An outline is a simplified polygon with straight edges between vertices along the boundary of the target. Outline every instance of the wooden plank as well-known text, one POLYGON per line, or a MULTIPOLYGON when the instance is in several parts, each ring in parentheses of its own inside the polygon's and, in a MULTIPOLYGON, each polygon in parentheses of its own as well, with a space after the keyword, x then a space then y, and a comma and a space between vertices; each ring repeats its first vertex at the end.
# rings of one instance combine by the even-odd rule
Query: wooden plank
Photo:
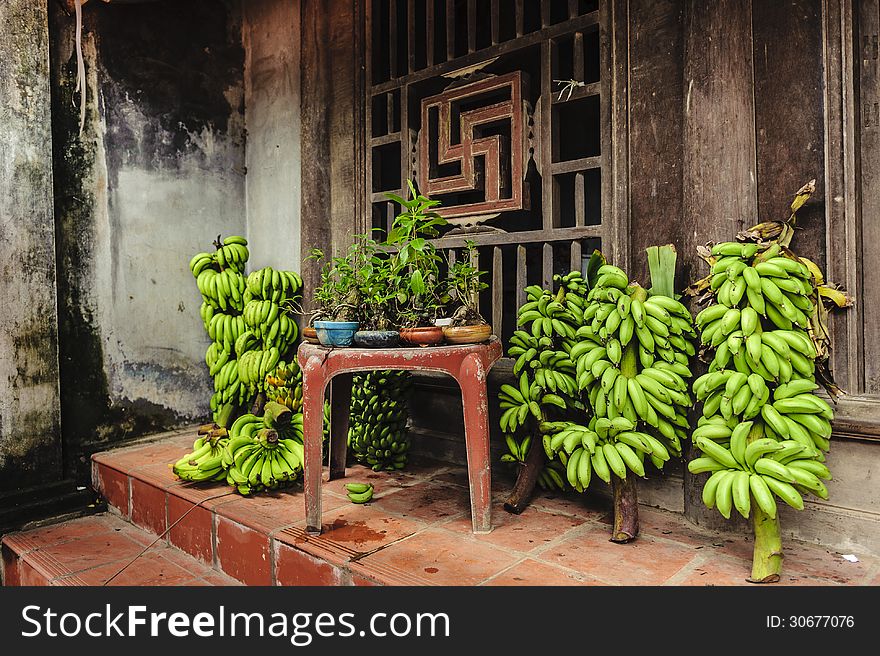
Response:
POLYGON ((446 47, 447 53, 446 57, 448 62, 455 59, 456 36, 455 31, 455 0, 446 0, 446 47))
POLYGON ((500 39, 500 19, 499 0, 491 0, 490 15, 490 21, 491 41, 493 45, 499 43, 500 39))
POLYGON ((751 1, 722 0, 712 3, 691 0, 688 7, 690 19, 686 33, 684 159, 684 190, 683 223, 689 226, 687 249, 691 253, 697 245, 708 241, 728 240, 757 215, 756 163, 753 88, 751 1))
POLYGON ((545 289, 551 289, 553 272, 553 245, 549 243, 545 243, 542 248, 542 284, 545 289))
POLYGON ((367 200, 369 175, 366 161, 370 159, 367 142, 371 132, 370 100, 366 91, 369 79, 367 69, 369 58, 365 27, 367 23, 368 0, 353 0, 353 20, 352 29, 354 54, 352 64, 354 83, 353 114, 355 153, 353 165, 356 173, 352 182, 355 230, 360 234, 368 234, 372 226, 372 212, 367 200))
POLYGON ((583 172, 579 172, 575 174, 575 189, 574 193, 575 199, 575 227, 585 226, 586 221, 585 215, 586 211, 585 203, 586 199, 585 180, 585 176, 583 172))
MULTIPOLYGON (((858 99, 852 91, 855 87, 855 73, 858 54, 853 48, 854 18, 850 3, 827 0, 823 2, 823 16, 825 88, 825 194, 827 277, 862 296, 857 254, 861 255, 857 161, 858 99)), ((864 350, 862 336, 862 302, 846 311, 832 314, 830 326, 836 348, 832 352, 832 367, 838 382, 851 392, 864 390, 862 354, 864 350)))
POLYGON ((578 31, 584 31, 595 27, 599 21, 598 12, 593 12, 569 21, 548 27, 513 40, 505 41, 493 46, 485 48, 477 52, 461 56, 452 61, 441 62, 394 80, 383 82, 373 86, 372 91, 376 93, 397 88, 404 84, 409 84, 435 77, 479 63, 489 58, 498 57, 534 47, 547 39, 552 39, 578 31))
POLYGON ((435 9, 434 0, 426 0, 426 23, 425 27, 426 53, 426 65, 428 69, 432 68, 435 64, 435 9))
POLYGON ((570 247, 570 271, 582 271, 582 247, 580 241, 572 241, 570 247))
POLYGON ((387 130, 390 132, 395 129, 394 92, 390 92, 386 94, 386 118, 387 130))
POLYGON ((415 6, 415 0, 407 0, 407 33, 408 73, 412 73, 416 68, 416 43, 415 6))
POLYGON ((584 66, 584 36, 582 32, 575 32, 573 39, 573 78, 578 81, 584 82, 585 73, 584 66))
MULTIPOLYGON (((602 81, 575 87, 573 89, 565 88, 563 93, 563 88, 554 89, 555 92, 552 97, 552 102, 554 105, 568 103, 592 96, 601 95, 602 91, 602 81)), ((576 74, 574 79, 582 79, 583 75, 583 70, 581 70, 580 77, 576 74)))
POLYGON ((399 131, 377 137, 370 138, 370 145, 375 147, 376 146, 387 145, 387 144, 399 142, 401 139, 401 134, 399 131))
POLYGON ((602 162, 601 156, 582 158, 552 163, 550 167, 551 173, 555 175, 584 171, 594 169, 601 168, 602 162))
POLYGON ((602 226, 591 225, 578 227, 558 228, 547 230, 522 231, 509 233, 499 232, 494 232, 477 233, 444 237, 433 241, 437 248, 463 248, 467 240, 471 240, 479 246, 486 246, 503 245, 516 243, 523 244, 552 243, 563 242, 575 239, 587 239, 601 236, 602 226))
POLYGON ((630 15, 628 0, 609 0, 600 4, 600 67, 602 74, 602 93, 608 101, 600 103, 601 147, 603 164, 601 193, 602 199, 602 224, 608 226, 602 245, 603 251, 610 255, 618 266, 629 271, 630 257, 629 239, 631 234, 629 207, 629 80, 630 70, 628 36, 630 15))
POLYGON ((579 4, 578 0, 568 0, 568 11, 569 19, 575 18, 579 12, 579 4))
MULTIPOLYGON (((552 113, 549 109, 552 103, 553 92, 552 85, 552 59, 557 46, 551 41, 541 42, 541 92, 542 106, 549 111, 541 111, 539 128, 541 137, 540 142, 540 155, 542 167, 546 170, 551 166, 555 154, 558 150, 554 139, 558 139, 558 135, 552 135, 552 113)), ((553 189, 554 185, 552 175, 544 174, 542 178, 542 225, 545 230, 552 228, 559 223, 555 215, 553 199, 553 189)))
POLYGON ((306 289, 316 289, 320 284, 320 263, 307 258, 313 248, 319 248, 329 254, 331 247, 331 233, 328 229, 327 210, 331 205, 330 182, 331 177, 329 117, 326 108, 330 100, 329 84, 330 80, 329 69, 328 29, 323 3, 319 0, 303 0, 302 5, 301 81, 302 99, 300 111, 302 159, 309 164, 310 175, 303 175, 301 191, 301 274, 306 289))
POLYGON ((497 246, 493 248, 493 263, 491 284, 492 286, 492 321, 493 333, 502 338, 504 301, 503 274, 503 256, 502 249, 497 246))
POLYGON ((471 53, 475 52, 477 48, 476 44, 477 30, 477 13, 476 0, 467 0, 467 24, 468 52, 471 53))
POLYGON ((540 0, 540 9, 541 23, 543 28, 550 25, 551 9, 551 0, 540 0))
POLYGON ((527 251, 525 246, 521 244, 516 246, 516 277, 515 296, 517 308, 521 307, 526 301, 526 296, 525 287, 528 286, 527 277, 527 251))
POLYGON ((757 166, 758 215, 762 220, 787 218, 793 193, 812 178, 818 179, 816 192, 807 205, 798 212, 798 225, 805 229, 798 232, 793 242, 795 250, 819 263, 825 260, 824 178, 823 46, 821 0, 791 0, 785 3, 753 2, 755 123, 757 166))
MULTIPOLYGON (((880 197, 880 93, 880 61, 877 50, 878 33, 880 33, 880 4, 875 0, 861 1, 858 21, 860 65, 858 73, 859 98, 856 105, 859 152, 858 150, 860 178, 861 253, 847 252, 845 256, 849 268, 861 268, 861 287, 854 288, 861 317, 862 347, 858 352, 850 352, 850 357, 863 362, 863 383, 859 388, 872 395, 880 394, 880 361, 874 356, 880 347, 880 273, 874 264, 880 254, 880 197)), ((829 240, 837 235, 829 234, 829 240)))
MULTIPOLYGON (((479 270, 479 252, 476 248, 474 251, 470 253, 469 262, 470 266, 478 270, 479 270)), ((471 301, 479 313, 480 310, 480 297, 479 293, 472 294, 471 301)))
POLYGON ((524 0, 516 0, 515 5, 515 24, 516 36, 520 37, 524 35, 524 0))
POLYGON ((389 4, 388 22, 389 26, 389 31, 388 50, 390 78, 394 79, 398 77, 402 74, 398 67, 398 49, 400 45, 398 41, 397 8, 397 0, 388 0, 389 4))
POLYGON ((652 245, 671 243, 677 247, 680 262, 689 264, 688 273, 679 272, 677 289, 683 288, 702 271, 694 253, 686 243, 682 223, 669 217, 681 217, 683 192, 681 174, 683 128, 684 86, 681 62, 684 55, 683 5, 680 0, 631 0, 630 55, 630 121, 629 128, 630 160, 630 251, 634 254, 628 270, 634 279, 646 281, 647 267, 644 249, 652 245))

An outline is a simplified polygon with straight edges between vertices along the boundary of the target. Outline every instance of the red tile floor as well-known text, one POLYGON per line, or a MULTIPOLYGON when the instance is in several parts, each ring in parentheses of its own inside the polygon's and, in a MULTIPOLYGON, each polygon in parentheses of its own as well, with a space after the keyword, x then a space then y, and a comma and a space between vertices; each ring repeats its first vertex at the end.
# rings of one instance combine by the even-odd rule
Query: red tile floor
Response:
MULTIPOLYGON (((358 466, 348 469, 347 480, 372 481, 377 492, 372 503, 357 506, 346 499, 342 479, 324 483, 324 532, 318 537, 305 535, 303 497, 300 490, 242 498, 222 485, 196 486, 175 481, 166 463, 176 460, 193 441, 193 430, 164 435, 157 442, 95 455, 93 473, 95 487, 106 497, 112 512, 4 537, 3 557, 6 585, 101 585, 183 515, 183 519, 111 584, 144 585, 221 585, 239 582, 253 585, 741 585, 750 572, 750 537, 703 530, 676 514, 645 507, 640 509, 642 535, 630 545, 616 545, 608 542, 609 514, 604 501, 539 494, 521 516, 508 515, 501 506, 509 481, 495 480, 494 530, 488 535, 471 534, 465 468, 436 462, 412 465, 403 473, 376 473, 358 466)), ((849 563, 839 553, 787 539, 783 585, 880 585, 880 558, 858 553, 859 563, 849 563)))

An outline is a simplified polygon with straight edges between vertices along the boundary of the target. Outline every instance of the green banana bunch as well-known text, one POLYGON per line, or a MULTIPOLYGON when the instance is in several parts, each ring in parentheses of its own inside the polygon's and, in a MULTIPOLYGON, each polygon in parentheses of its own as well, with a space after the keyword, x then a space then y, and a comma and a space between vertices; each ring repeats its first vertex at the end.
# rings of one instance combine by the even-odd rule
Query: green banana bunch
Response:
POLYGON ((803 509, 803 495, 811 493, 823 499, 828 499, 827 489, 822 481, 832 478, 829 469, 820 461, 821 453, 816 447, 796 439, 778 439, 771 437, 762 437, 760 420, 738 423, 725 421, 716 415, 705 421, 695 430, 693 438, 702 455, 688 463, 689 472, 696 474, 707 472, 713 473, 703 486, 702 499, 708 508, 717 508, 725 518, 729 518, 733 507, 745 518, 749 517, 752 501, 773 520, 777 515, 776 497, 797 509, 803 509), (757 425, 758 431, 754 434, 751 429, 757 425))
POLYGON ((409 374, 404 371, 378 371, 355 375, 353 380, 349 424, 348 443, 356 460, 378 471, 404 468, 410 444, 406 428, 408 419, 407 401, 411 384, 409 374))
POLYGON ((585 390, 596 417, 613 421, 620 417, 641 428, 635 432, 649 436, 661 445, 661 449, 641 443, 646 450, 639 449, 639 440, 623 449, 630 461, 635 462, 628 451, 634 449, 638 458, 648 455, 655 467, 661 468, 670 455, 681 455, 681 440, 688 438, 687 412, 692 404, 688 391, 690 374, 689 361, 696 352, 691 340, 695 336, 689 311, 677 300, 661 294, 651 295, 637 284, 631 284, 626 274, 619 268, 606 264, 599 268, 597 281, 586 298, 590 302, 584 313, 584 325, 576 332, 580 340, 571 350, 571 359, 575 361, 578 387, 585 390))
POLYGON ((182 480, 192 482, 216 481, 225 479, 225 468, 222 462, 224 451, 229 440, 221 437, 211 438, 200 436, 194 442, 192 452, 184 456, 172 466, 173 473, 182 480))
MULTIPOLYGON (((705 457, 711 457, 701 445, 707 440, 728 439, 740 426, 755 423, 760 439, 799 443, 804 449, 799 457, 820 464, 830 446, 832 408, 813 392, 817 389, 815 360, 818 354, 808 327, 818 301, 814 275, 806 264, 777 242, 761 244, 726 242, 714 245, 711 252, 716 259, 712 267, 710 294, 717 302, 702 310, 696 318, 705 352, 715 350, 708 372, 695 380, 693 388, 696 399, 703 402, 702 419, 692 436, 705 457)), ((802 506, 801 498, 787 494, 793 506, 802 506)), ((715 477, 706 498, 712 498, 711 491, 722 477, 715 477)), ((812 487, 820 496, 827 493, 823 488, 812 487)))
POLYGON ((295 439, 282 438, 276 430, 265 427, 266 419, 243 415, 246 419, 242 422, 240 433, 230 438, 224 458, 228 468, 225 473, 226 482, 235 487, 240 494, 247 495, 267 489, 275 489, 289 485, 298 479, 302 471, 303 453, 303 444, 295 439))
POLYGON ((303 285, 301 277, 293 271, 281 271, 268 267, 254 271, 247 277, 246 288, 248 299, 266 300, 278 304, 297 299, 301 296, 303 285))
POLYGON ((347 493, 347 496, 352 503, 361 504, 368 503, 373 497, 374 489, 372 484, 364 483, 349 483, 345 485, 347 493))
MULTIPOLYGON (((203 299, 199 314, 212 343, 205 353, 205 362, 214 381, 214 393, 209 403, 215 423, 222 425, 234 418, 238 409, 252 404, 257 393, 267 390, 267 378, 285 364, 283 358, 290 356, 298 341, 298 327, 291 313, 294 308, 292 304, 301 295, 302 281, 297 273, 262 269, 245 278, 243 272, 249 256, 246 238, 233 236, 214 243, 218 249, 212 253, 198 253, 190 260, 190 268, 203 299)), ((276 399, 289 400, 293 411, 301 407, 301 379, 289 394, 286 390, 277 394, 276 399)))

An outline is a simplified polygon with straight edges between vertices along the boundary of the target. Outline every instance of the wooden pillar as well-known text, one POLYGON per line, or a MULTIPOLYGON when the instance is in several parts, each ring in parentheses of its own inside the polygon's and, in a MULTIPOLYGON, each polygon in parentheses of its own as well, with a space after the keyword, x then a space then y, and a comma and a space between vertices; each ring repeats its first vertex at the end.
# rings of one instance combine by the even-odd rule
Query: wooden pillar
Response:
MULTIPOLYGON (((696 256, 695 247, 710 240, 716 241, 729 240, 757 215, 756 153, 755 130, 752 15, 752 0, 719 0, 712 2, 689 0, 686 8, 685 27, 683 163, 683 207, 681 226, 686 235, 680 259, 685 279, 694 280, 706 274, 708 269, 696 256)), ((704 475, 696 477, 685 471, 685 512, 692 520, 710 524, 722 521, 717 512, 706 509, 700 497, 704 475)))

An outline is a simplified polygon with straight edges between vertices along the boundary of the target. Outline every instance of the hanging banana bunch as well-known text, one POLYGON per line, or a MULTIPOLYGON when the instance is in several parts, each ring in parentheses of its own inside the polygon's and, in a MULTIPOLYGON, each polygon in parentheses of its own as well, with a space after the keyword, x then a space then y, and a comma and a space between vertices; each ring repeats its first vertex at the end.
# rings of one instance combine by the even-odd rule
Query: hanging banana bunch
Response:
MULTIPOLYGON (((778 581, 782 560, 777 504, 779 500, 799 510, 804 507, 803 495, 812 494, 825 500, 829 494, 823 482, 832 476, 823 462, 831 443, 833 411, 827 402, 815 394, 821 381, 832 396, 840 394, 827 369, 829 342, 825 324, 825 300, 842 308, 851 302, 844 292, 825 284, 818 267, 787 249, 793 233, 784 229, 772 230, 762 223, 738 235, 740 241, 715 244, 704 258, 712 268, 709 276, 690 288, 711 304, 696 316, 702 346, 701 357, 709 363, 709 371, 694 382, 693 392, 704 407, 692 438, 701 455, 687 465, 692 474, 712 472, 702 489, 702 501, 728 519, 734 510, 752 522, 756 537, 751 582, 778 581)), ((798 191, 791 206, 792 216, 784 225, 793 226, 797 210, 806 202, 815 187, 813 181, 798 191)))

